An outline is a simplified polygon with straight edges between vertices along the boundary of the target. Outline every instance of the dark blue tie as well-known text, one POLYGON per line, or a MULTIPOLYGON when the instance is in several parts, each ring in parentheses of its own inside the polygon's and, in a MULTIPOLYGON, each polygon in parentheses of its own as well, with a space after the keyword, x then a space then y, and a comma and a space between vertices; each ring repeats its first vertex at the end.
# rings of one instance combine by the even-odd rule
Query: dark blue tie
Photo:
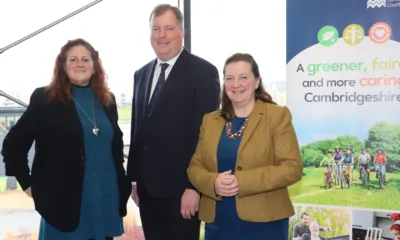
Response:
POLYGON ((152 97, 149 103, 149 108, 150 112, 151 112, 159 96, 164 85, 166 80, 165 75, 165 70, 168 68, 169 64, 165 63, 161 63, 161 72, 159 76, 158 81, 153 92, 152 97))

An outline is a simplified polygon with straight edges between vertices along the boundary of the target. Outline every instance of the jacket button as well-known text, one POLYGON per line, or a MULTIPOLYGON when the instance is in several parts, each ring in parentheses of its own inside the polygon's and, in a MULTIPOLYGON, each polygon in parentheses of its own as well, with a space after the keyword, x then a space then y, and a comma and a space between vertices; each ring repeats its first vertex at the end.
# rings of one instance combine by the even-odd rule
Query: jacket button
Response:
POLYGON ((237 167, 238 170, 242 170, 243 168, 240 166, 237 167))

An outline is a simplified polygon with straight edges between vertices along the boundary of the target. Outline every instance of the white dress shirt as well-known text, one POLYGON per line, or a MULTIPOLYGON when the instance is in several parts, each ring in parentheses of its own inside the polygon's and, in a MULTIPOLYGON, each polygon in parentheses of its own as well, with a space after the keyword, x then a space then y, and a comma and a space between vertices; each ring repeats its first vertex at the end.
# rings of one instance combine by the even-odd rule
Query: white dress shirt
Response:
POLYGON ((149 100, 150 103, 151 98, 161 73, 161 65, 162 63, 166 63, 169 65, 165 71, 165 81, 167 81, 169 74, 175 63, 182 52, 183 48, 182 48, 181 52, 178 55, 173 58, 169 60, 164 62, 157 58, 157 61, 153 76, 149 100))

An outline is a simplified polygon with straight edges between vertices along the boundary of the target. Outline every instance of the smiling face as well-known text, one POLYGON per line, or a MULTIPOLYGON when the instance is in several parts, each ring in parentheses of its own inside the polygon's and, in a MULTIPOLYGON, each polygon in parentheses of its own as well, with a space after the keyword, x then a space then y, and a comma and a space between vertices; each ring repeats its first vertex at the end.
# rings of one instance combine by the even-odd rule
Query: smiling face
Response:
POLYGON ((86 47, 82 46, 75 46, 68 51, 66 60, 65 65, 65 70, 67 75, 69 79, 72 83, 80 86, 84 86, 89 84, 91 78, 94 73, 94 65, 89 51, 86 47))
POLYGON ((310 216, 306 215, 303 215, 302 219, 301 220, 302 225, 304 226, 308 226, 310 222, 310 216))
POLYGON ((184 34, 183 31, 179 25, 177 18, 175 14, 172 10, 167 10, 164 14, 157 16, 153 16, 150 23, 151 30, 151 34, 150 38, 151 40, 151 44, 158 58, 163 61, 167 61, 177 56, 182 49, 182 46, 184 34))
POLYGON ((255 77, 252 71, 251 64, 247 62, 243 61, 238 61, 227 64, 224 71, 224 85, 225 91, 228 97, 231 101, 233 105, 245 105, 250 102, 255 100, 255 89, 259 86, 260 82, 260 78, 255 77))
POLYGON ((309 229, 312 235, 314 236, 318 236, 319 234, 319 226, 318 224, 314 222, 315 223, 311 223, 309 227, 309 229))

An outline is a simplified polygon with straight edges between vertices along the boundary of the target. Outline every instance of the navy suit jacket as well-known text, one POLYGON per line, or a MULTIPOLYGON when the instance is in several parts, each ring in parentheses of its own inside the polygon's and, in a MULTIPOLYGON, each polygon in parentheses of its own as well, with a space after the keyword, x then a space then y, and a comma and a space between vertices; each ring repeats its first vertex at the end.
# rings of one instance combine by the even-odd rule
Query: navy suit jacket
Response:
POLYGON ((134 92, 132 110, 131 143, 127 168, 127 173, 130 180, 137 183, 139 191, 145 188, 147 192, 156 197, 171 197, 180 196, 186 188, 194 189, 188 180, 186 171, 197 144, 200 126, 204 115, 219 108, 220 102, 220 84, 217 68, 207 61, 196 56, 184 49, 173 66, 164 86, 152 111, 149 113, 148 105, 154 70, 157 60, 155 59, 136 71, 134 75, 134 92))

